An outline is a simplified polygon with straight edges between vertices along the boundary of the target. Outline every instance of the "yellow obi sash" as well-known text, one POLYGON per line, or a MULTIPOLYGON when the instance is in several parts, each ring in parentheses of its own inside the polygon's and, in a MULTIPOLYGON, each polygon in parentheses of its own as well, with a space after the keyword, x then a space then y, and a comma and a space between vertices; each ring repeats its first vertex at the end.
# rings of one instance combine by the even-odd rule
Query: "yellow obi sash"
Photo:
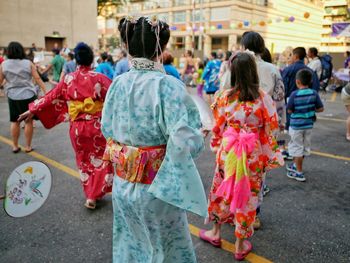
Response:
POLYGON ((98 112, 102 111, 103 106, 103 102, 101 101, 95 101, 90 97, 86 98, 83 102, 81 101, 70 101, 68 110, 69 114, 71 120, 74 121, 80 113, 83 113, 94 114, 98 112))

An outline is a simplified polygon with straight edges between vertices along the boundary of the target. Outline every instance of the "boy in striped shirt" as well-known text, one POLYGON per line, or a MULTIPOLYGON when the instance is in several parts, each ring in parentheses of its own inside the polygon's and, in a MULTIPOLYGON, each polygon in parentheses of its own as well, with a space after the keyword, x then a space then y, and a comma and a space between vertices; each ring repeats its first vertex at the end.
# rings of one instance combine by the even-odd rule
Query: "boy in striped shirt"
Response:
POLYGON ((291 115, 289 132, 291 139, 288 146, 289 150, 289 154, 293 157, 293 163, 287 167, 287 176, 298 181, 305 181, 303 169, 302 170, 304 157, 310 155, 311 147, 311 135, 314 123, 316 119, 316 112, 321 112, 324 110, 322 102, 318 94, 315 90, 310 89, 312 82, 312 72, 308 69, 300 69, 296 76, 296 83, 298 90, 294 91, 289 98, 287 106, 287 111, 291 115))

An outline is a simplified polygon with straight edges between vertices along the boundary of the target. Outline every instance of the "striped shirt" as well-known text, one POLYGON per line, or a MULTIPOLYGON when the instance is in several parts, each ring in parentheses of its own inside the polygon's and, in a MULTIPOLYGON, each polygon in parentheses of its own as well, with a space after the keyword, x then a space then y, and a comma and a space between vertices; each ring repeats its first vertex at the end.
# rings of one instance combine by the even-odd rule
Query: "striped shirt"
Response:
POLYGON ((309 88, 304 89, 299 89, 293 92, 289 98, 287 106, 287 110, 292 111, 290 122, 290 126, 295 130, 313 129, 313 124, 316 118, 316 113, 314 112, 318 109, 323 108, 323 104, 317 92, 309 88))

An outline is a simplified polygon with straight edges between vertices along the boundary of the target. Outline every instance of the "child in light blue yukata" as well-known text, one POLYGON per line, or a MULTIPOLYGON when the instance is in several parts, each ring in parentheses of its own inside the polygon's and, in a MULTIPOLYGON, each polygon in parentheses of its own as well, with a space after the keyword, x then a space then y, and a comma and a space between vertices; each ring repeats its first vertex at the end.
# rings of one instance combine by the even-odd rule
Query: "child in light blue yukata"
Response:
POLYGON ((184 84, 179 80, 166 74, 162 64, 157 62, 170 37, 169 25, 158 20, 142 17, 138 19, 121 19, 119 26, 122 40, 126 46, 131 57, 131 69, 114 80, 107 95, 102 115, 102 131, 108 142, 104 159, 111 161, 115 167, 113 194, 114 223, 113 228, 113 262, 154 263, 168 262, 175 263, 195 263, 196 259, 187 222, 186 210, 205 217, 207 204, 203 185, 194 161, 204 146, 199 113, 193 101, 186 91, 184 84))

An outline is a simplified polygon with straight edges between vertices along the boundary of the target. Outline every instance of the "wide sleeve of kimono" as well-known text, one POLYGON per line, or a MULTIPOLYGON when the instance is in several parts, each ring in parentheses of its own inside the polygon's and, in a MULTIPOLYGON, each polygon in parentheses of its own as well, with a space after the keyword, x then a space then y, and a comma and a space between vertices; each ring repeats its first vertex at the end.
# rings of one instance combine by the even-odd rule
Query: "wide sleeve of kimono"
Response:
POLYGON ((226 101, 225 92, 220 92, 216 93, 214 102, 211 107, 212 109, 215 122, 214 126, 212 130, 212 134, 210 146, 212 151, 215 152, 218 150, 221 144, 223 136, 224 129, 226 125, 225 104, 226 101))
POLYGON ((101 85, 97 87, 101 90, 99 90, 95 87, 97 94, 101 99, 103 101, 105 101, 106 96, 109 88, 112 82, 108 77, 102 74, 98 74, 97 78, 97 82, 101 85))
POLYGON ((67 89, 66 83, 62 80, 60 83, 43 97, 35 101, 29 105, 30 112, 34 114, 42 123, 45 128, 49 129, 59 124, 64 121, 68 120, 68 111, 67 102, 65 97, 67 89))
POLYGON ((207 215, 207 203, 204 188, 198 171, 194 162, 194 158, 198 156, 204 146, 204 140, 200 130, 201 125, 199 113, 194 103, 186 91, 182 83, 176 79, 171 77, 166 77, 163 81, 160 91, 160 101, 158 106, 157 104, 159 114, 158 119, 158 123, 167 141, 166 155, 156 176, 148 191, 159 199, 185 210, 195 213, 204 217, 207 215))
POLYGON ((275 105, 270 96, 262 92, 263 108, 264 106, 263 113, 263 119, 264 129, 261 130, 260 135, 260 139, 262 146, 263 154, 267 157, 265 165, 265 170, 268 170, 272 169, 277 168, 284 165, 284 161, 278 145, 274 134, 277 134, 279 127, 277 114, 275 105))

